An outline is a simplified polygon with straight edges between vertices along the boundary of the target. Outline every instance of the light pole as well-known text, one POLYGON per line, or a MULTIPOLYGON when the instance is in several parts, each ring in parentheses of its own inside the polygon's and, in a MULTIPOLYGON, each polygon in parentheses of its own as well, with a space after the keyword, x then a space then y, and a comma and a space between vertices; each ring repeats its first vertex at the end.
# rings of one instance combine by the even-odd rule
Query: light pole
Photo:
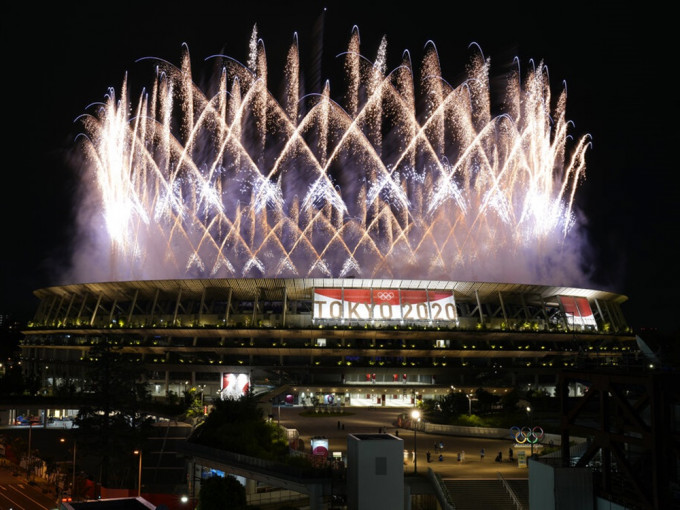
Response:
MULTIPOLYGON (((76 484, 76 461, 77 441, 74 439, 73 448, 72 474, 72 481, 71 496, 72 500, 75 500, 76 484)), ((60 438, 60 442, 64 443, 66 442, 65 438, 60 438)))
POLYGON ((28 443, 27 466, 27 481, 31 482, 30 481, 31 465, 31 457, 32 429, 32 424, 33 424, 29 415, 29 430, 28 443))
MULTIPOLYGON (((196 494, 196 482, 201 480, 201 476, 197 476, 196 462, 191 463, 191 476, 189 480, 191 492, 191 500, 192 504, 191 508, 195 509, 197 505, 197 498, 200 497, 200 489, 198 497, 196 494)), ((202 475, 202 467, 200 472, 199 470, 199 474, 202 475)))
MULTIPOLYGON (((529 426, 532 433, 533 435, 533 428, 532 411, 531 407, 527 406, 526 409, 529 419, 529 426)), ((532 439, 532 435, 529 436, 531 448, 531 452, 530 454, 532 458, 533 456, 533 451, 534 443, 531 439, 532 439)))
POLYGON ((420 420, 420 410, 415 409, 410 413, 413 421, 414 437, 414 473, 417 473, 417 424, 420 420))
POLYGON ((471 416, 471 409, 472 395, 470 394, 466 394, 466 396, 468 400, 468 415, 471 416))
POLYGON ((141 492, 142 470, 142 450, 140 449, 141 450, 136 450, 132 453, 139 456, 138 475, 138 486, 137 497, 141 497, 141 492))

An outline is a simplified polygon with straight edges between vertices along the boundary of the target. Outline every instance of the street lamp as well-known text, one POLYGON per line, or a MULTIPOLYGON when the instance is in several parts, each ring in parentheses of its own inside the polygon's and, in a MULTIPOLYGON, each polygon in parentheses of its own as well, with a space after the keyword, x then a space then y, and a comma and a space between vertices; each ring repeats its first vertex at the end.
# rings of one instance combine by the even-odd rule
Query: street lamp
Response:
POLYGON ((468 415, 471 416, 471 410, 472 394, 466 394, 466 396, 468 400, 468 415))
MULTIPOLYGON (((531 407, 527 406, 526 409, 529 419, 529 426, 531 431, 533 432, 533 428, 532 411, 531 407)), ((531 457, 533 457, 533 451, 534 443, 531 439, 530 441, 531 449, 531 457)), ((528 438, 533 439, 531 435, 528 438)))
POLYGON ((190 489, 191 495, 186 498, 192 502, 191 508, 195 509, 197 505, 197 500, 200 496, 200 486, 197 497, 196 484, 197 482, 201 482, 202 476, 202 466, 197 470, 196 462, 192 462, 190 467, 191 471, 191 475, 188 480, 190 489))
POLYGON ((411 416, 413 420, 414 438, 414 473, 417 473, 417 424, 420 420, 420 410, 415 409, 411 412, 411 416))
MULTIPOLYGON (((73 447, 72 475, 72 479, 71 498, 75 501, 76 483, 76 461, 77 441, 74 440, 73 447)), ((65 438, 60 438, 60 442, 64 443, 66 442, 65 438)))
POLYGON ((134 450, 134 454, 139 456, 138 477, 138 486, 137 497, 141 497, 141 491, 142 469, 142 453, 141 449, 139 450, 134 450))

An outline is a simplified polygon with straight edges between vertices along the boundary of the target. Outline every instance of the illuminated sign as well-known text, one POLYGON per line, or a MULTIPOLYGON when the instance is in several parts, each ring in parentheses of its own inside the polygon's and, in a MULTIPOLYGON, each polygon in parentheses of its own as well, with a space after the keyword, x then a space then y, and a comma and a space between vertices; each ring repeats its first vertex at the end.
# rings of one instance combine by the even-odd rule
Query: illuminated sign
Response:
POLYGON ((221 397, 223 400, 228 399, 237 399, 247 394, 249 390, 250 382, 248 374, 242 373, 238 374, 232 373, 222 373, 222 380, 221 397))
POLYGON ((327 457, 329 452, 329 440, 325 437, 312 437, 311 442, 312 454, 319 456, 327 457))
POLYGON ((591 326, 595 329, 597 329, 597 324, 587 298, 581 297, 559 296, 560 302, 567 318, 568 326, 591 326))
POLYGON ((321 319, 354 321, 371 320, 397 320, 410 322, 419 321, 436 321, 451 322, 456 321, 457 317, 454 298, 451 292, 441 291, 386 289, 356 289, 325 288, 314 290, 313 319, 321 319))

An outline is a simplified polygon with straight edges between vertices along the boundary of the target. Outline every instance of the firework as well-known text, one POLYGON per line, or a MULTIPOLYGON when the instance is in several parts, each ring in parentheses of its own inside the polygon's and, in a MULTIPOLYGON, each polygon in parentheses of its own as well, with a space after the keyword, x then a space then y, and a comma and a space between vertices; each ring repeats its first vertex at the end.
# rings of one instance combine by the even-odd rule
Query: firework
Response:
POLYGON ((81 119, 84 130, 81 140, 88 162, 88 183, 96 182, 94 209, 88 208, 87 232, 100 269, 90 269, 89 279, 109 279, 288 276, 473 279, 522 281, 538 279, 558 267, 578 273, 579 258, 566 243, 578 223, 573 197, 584 175, 589 136, 574 141, 566 115, 566 91, 553 99, 544 63, 508 75, 502 111, 493 112, 489 88, 490 61, 478 50, 472 53, 465 81, 454 87, 443 78, 436 48, 430 42, 417 73, 406 51, 398 68, 386 70, 387 43, 384 38, 375 61, 361 55, 358 29, 352 31, 343 60, 346 88, 341 101, 333 98, 329 82, 316 94, 301 94, 299 49, 295 38, 286 57, 284 97, 278 101, 268 87, 266 53, 254 30, 247 65, 225 55, 211 58, 219 71, 207 92, 193 83, 189 50, 185 46, 180 67, 152 58, 156 73, 152 86, 132 102, 126 82, 81 119))

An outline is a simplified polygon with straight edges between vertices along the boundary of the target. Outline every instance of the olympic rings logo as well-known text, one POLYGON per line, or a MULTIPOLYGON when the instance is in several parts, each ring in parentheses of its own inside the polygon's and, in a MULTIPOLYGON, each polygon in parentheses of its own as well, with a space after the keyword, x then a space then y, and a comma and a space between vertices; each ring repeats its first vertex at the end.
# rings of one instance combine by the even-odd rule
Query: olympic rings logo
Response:
POLYGON ((510 428, 510 436, 517 442, 515 443, 523 444, 525 443, 534 444, 538 442, 542 439, 544 435, 544 431, 540 426, 536 426, 532 428, 527 426, 521 427, 514 426, 510 428))
POLYGON ((380 291, 376 293, 376 295, 379 300, 386 301, 388 301, 394 298, 394 292, 388 291, 380 291))

